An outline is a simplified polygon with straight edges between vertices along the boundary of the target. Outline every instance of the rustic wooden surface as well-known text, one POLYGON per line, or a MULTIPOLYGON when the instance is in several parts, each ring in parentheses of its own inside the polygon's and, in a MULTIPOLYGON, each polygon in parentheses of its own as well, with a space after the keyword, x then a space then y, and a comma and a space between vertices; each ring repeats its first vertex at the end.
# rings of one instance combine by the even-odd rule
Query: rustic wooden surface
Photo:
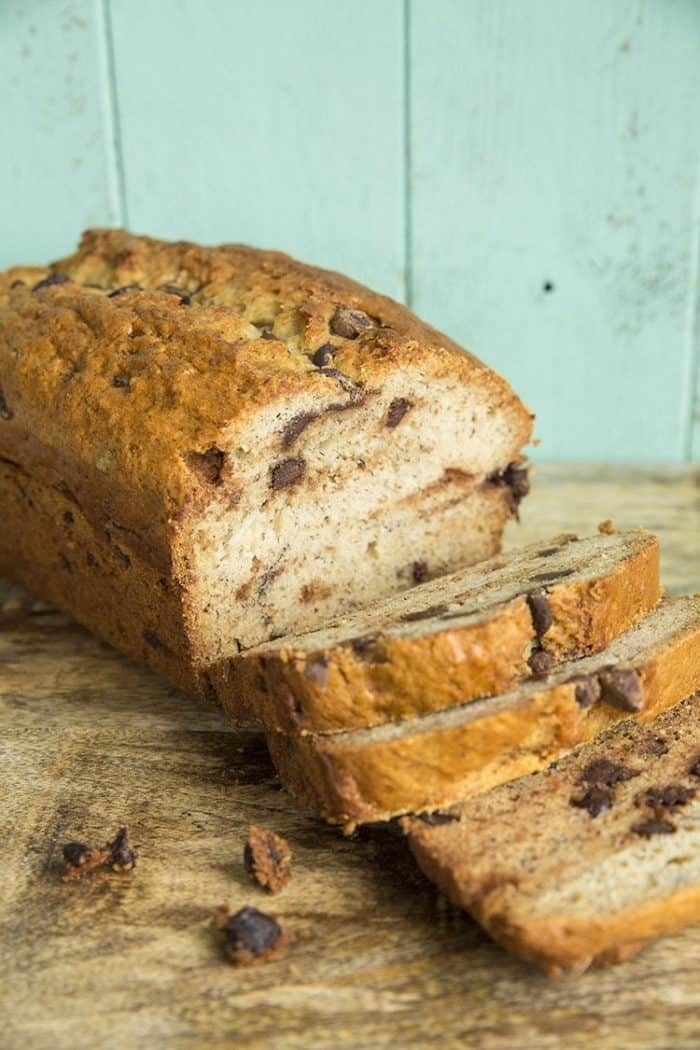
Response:
MULTIPOLYGON (((497 1050, 508 1048, 697 1048, 700 1043, 700 927, 660 942, 621 967, 553 983, 497 948, 468 918, 449 906, 417 870, 402 841, 373 831, 348 841, 299 810, 278 786, 259 735, 233 731, 218 714, 178 694, 62 617, 5 586, 0 634, 0 702, 2 769, 0 1008, 3 1047, 378 1047, 461 1046, 497 1050), (295 939, 281 959, 243 972, 227 965, 207 924, 212 908, 226 901, 233 909, 250 902, 278 914, 295 939), (127 820, 142 851, 137 874, 66 884, 60 880, 60 844, 75 837, 100 844, 127 820), (252 821, 286 835, 294 853, 294 880, 279 897, 268 898, 248 882, 242 864, 242 843, 252 821)), ((633 470, 541 466, 519 530, 510 532, 510 544, 570 529, 592 528, 604 516, 624 525, 646 524, 663 535, 665 577, 670 590, 700 589, 700 471, 681 468, 633 470)))

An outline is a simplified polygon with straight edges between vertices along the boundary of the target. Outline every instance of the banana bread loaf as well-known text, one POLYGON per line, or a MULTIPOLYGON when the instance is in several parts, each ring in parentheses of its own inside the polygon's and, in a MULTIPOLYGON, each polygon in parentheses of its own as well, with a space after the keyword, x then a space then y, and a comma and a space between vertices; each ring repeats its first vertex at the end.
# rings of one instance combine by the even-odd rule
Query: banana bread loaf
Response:
POLYGON ((16 267, 0 275, 0 484, 4 517, 0 538, 0 572, 62 608, 115 645, 192 691, 212 694, 207 670, 215 661, 275 636, 305 630, 358 605, 495 553, 504 527, 528 487, 521 451, 531 436, 532 418, 504 379, 394 302, 343 277, 295 262, 284 255, 237 246, 205 248, 183 242, 170 244, 116 230, 86 232, 76 253, 45 268, 16 267))

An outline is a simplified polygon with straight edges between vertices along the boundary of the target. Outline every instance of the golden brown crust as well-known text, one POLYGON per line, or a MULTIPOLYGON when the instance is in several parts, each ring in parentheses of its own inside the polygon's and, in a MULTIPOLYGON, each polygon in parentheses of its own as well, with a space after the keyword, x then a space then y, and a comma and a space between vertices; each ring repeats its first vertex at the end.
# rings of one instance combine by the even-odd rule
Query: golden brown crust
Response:
MULTIPOLYGON (((268 733, 268 746, 283 783, 303 804, 320 811, 327 820, 352 828, 358 823, 385 819, 398 814, 438 808, 542 768, 576 746, 592 739, 628 714, 604 701, 585 708, 577 700, 577 671, 574 663, 568 680, 551 685, 546 682, 519 705, 498 706, 498 697, 464 706, 444 725, 436 715, 432 721, 418 719, 407 721, 390 734, 367 733, 316 735, 268 733)), ((642 682, 646 703, 638 719, 647 722, 700 687, 700 616, 694 623, 647 656, 634 661, 642 682)))
MULTIPOLYGON (((484 614, 483 620, 459 627, 447 626, 411 636, 386 634, 311 652, 283 648, 243 657, 231 668, 238 694, 245 697, 244 709, 269 729, 296 732, 322 732, 358 728, 420 715, 505 691, 530 672, 528 657, 538 639, 524 594, 484 614)), ((541 646, 559 662, 599 651, 654 607, 660 597, 658 540, 649 534, 639 533, 642 542, 610 569, 602 569, 596 579, 557 580, 547 587, 546 598, 553 622, 541 639, 541 646)), ((533 586, 524 580, 525 591, 533 586)))

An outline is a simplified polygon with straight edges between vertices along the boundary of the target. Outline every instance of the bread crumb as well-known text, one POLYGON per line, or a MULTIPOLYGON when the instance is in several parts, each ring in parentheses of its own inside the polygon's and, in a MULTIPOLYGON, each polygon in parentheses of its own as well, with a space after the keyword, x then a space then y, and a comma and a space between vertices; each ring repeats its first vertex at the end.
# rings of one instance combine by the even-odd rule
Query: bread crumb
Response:
POLYGON ((245 868, 252 880, 271 894, 278 893, 288 884, 292 877, 291 864, 291 851, 285 839, 269 830, 251 825, 248 839, 244 851, 244 860, 245 868))
POLYGON ((598 524, 598 532, 602 534, 608 535, 612 535, 617 533, 617 529, 611 519, 606 519, 598 524))

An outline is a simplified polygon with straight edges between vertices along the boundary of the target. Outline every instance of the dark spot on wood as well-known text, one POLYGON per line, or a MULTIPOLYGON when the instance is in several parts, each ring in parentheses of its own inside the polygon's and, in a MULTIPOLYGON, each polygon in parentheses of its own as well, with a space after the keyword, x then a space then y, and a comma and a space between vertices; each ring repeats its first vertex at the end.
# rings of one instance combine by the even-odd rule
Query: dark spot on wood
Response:
POLYGON ((399 617, 402 622, 417 622, 434 617, 439 617, 448 612, 448 606, 444 605, 435 605, 423 610, 417 610, 403 614, 399 617))
POLYGON ((538 574, 534 574, 530 579, 534 582, 541 582, 545 583, 568 577, 574 574, 575 569, 566 569, 564 570, 552 571, 538 574))
POLYGON ((62 568, 70 574, 73 574, 74 569, 73 565, 64 553, 59 554, 59 560, 62 568))
POLYGON ((63 521, 67 524, 74 524, 74 515, 70 510, 66 510, 63 515, 63 521))
POLYGON ((424 560, 413 561, 411 573, 413 580, 416 584, 420 584, 426 580, 428 575, 428 569, 427 562, 424 560))
POLYGON ((270 485, 273 490, 278 490, 295 485, 303 478, 306 470, 306 463, 304 459, 296 457, 283 460, 270 469, 270 485))

